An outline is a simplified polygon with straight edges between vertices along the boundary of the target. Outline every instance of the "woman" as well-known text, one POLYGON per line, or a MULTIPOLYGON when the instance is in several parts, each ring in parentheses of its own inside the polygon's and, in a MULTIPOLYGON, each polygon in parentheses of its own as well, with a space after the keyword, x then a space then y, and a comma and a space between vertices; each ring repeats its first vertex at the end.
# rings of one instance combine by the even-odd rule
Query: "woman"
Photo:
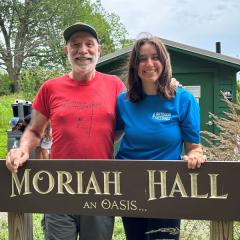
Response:
MULTIPOLYGON (((128 88, 127 92, 120 94, 118 98, 117 109, 118 113, 117 126, 117 130, 124 130, 124 134, 116 159, 147 160, 180 160, 183 146, 185 151, 183 158, 187 163, 188 168, 200 167, 205 160, 200 143, 200 126, 199 107, 194 97, 184 89, 171 87, 172 70, 169 55, 164 45, 158 37, 147 38, 139 39, 135 44, 130 58, 128 74, 128 88)), ((180 220, 176 219, 162 219, 128 218, 123 217, 123 222, 127 240, 156 239, 179 239, 180 229, 180 220)))

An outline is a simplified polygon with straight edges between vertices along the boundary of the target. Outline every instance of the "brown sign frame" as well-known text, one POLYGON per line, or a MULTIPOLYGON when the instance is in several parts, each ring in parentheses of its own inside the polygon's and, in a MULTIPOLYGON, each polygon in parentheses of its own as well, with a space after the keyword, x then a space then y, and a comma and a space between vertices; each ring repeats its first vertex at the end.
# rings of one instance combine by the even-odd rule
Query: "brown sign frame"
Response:
POLYGON ((7 169, 4 161, 0 161, 0 211, 4 212, 47 213, 70 213, 86 215, 100 215, 157 218, 169 218, 223 220, 240 220, 240 191, 238 185, 240 178, 240 162, 226 162, 220 161, 206 162, 200 169, 188 170, 185 161, 158 161, 94 160, 30 160, 15 174, 11 174, 7 169))

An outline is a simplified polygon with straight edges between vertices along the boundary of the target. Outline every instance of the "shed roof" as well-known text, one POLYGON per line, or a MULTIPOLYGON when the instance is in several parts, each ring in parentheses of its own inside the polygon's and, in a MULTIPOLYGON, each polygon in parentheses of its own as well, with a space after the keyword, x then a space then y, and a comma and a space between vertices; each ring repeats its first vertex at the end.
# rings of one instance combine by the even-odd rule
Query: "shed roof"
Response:
MULTIPOLYGON (((178 52, 180 52, 201 58, 210 61, 230 66, 237 69, 238 70, 240 70, 240 59, 221 54, 206 50, 194 47, 180 43, 164 39, 160 38, 166 46, 168 50, 172 50, 178 52)), ((133 45, 121 49, 114 52, 103 56, 99 59, 98 66, 102 66, 108 63, 118 59, 124 55, 131 52, 132 51, 133 45)))

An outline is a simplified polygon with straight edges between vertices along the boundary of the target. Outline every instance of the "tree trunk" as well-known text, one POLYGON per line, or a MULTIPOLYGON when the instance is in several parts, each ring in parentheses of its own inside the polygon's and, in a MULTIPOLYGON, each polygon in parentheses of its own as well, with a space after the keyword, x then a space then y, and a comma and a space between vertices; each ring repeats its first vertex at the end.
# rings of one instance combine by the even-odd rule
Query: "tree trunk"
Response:
POLYGON ((19 92, 20 88, 19 81, 19 71, 16 69, 10 68, 12 69, 7 69, 7 71, 11 80, 13 81, 13 91, 14 93, 19 92))

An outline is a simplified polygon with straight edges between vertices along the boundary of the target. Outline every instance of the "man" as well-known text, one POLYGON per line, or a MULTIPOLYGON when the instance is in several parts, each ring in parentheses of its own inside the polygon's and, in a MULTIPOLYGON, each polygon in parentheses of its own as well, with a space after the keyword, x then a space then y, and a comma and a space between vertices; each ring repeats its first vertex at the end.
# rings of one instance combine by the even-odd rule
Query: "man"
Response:
MULTIPOLYGON (((53 143, 51 150, 51 159, 113 159, 113 149, 115 118, 115 108, 117 96, 125 87, 118 77, 100 73, 95 70, 98 59, 100 55, 100 47, 98 37, 94 28, 84 23, 77 23, 64 30, 63 34, 66 44, 63 50, 67 55, 72 68, 71 72, 63 76, 46 81, 41 87, 33 103, 32 120, 22 136, 19 148, 10 150, 6 158, 6 165, 11 172, 17 172, 18 168, 29 158, 29 153, 37 146, 44 133, 44 130, 49 120, 51 121, 53 143)), ((45 238, 50 240, 76 240, 79 234, 80 240, 108 240, 112 239, 114 221, 113 217, 101 216, 89 216, 58 214, 45 214, 45 238)))

